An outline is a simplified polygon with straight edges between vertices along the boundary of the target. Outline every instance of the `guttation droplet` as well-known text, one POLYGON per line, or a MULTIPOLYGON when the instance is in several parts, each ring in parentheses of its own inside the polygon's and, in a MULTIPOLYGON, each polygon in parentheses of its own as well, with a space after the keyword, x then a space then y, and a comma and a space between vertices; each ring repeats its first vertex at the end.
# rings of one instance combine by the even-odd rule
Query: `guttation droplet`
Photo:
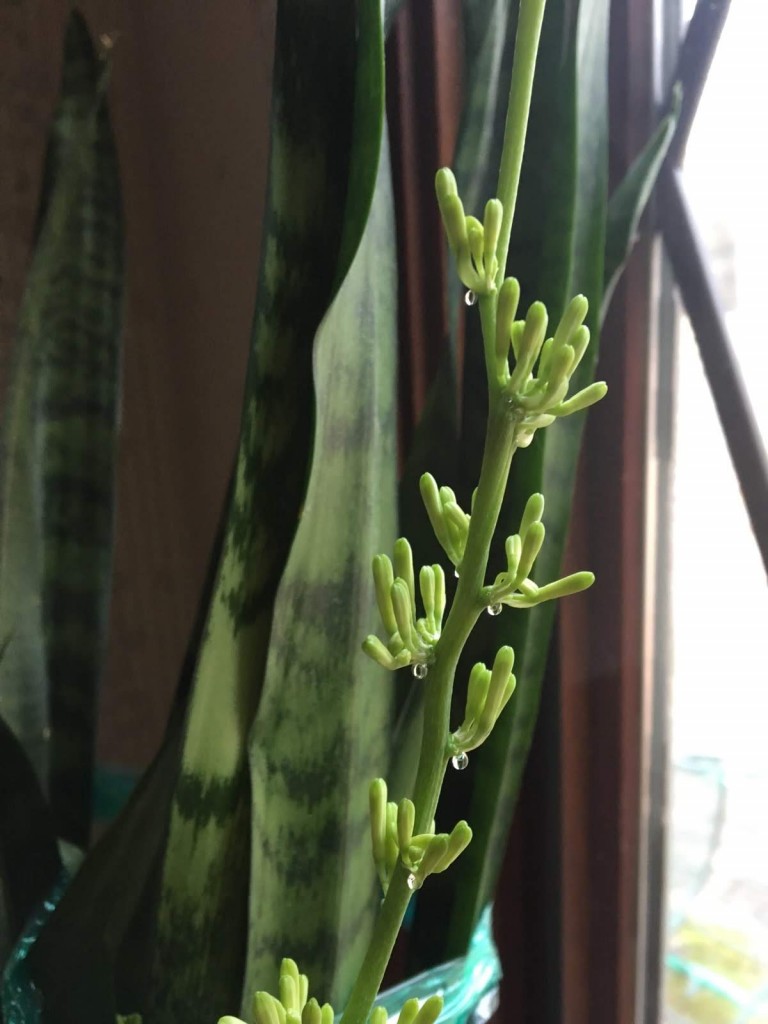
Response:
POLYGON ((415 663, 412 667, 412 674, 415 678, 419 679, 423 679, 427 676, 428 672, 428 668, 426 664, 420 663, 415 663))
POLYGON ((477 301, 477 296, 472 290, 468 290, 465 295, 465 302, 467 306, 474 306, 477 301))
POLYGON ((421 883, 418 879, 414 873, 409 873, 407 880, 407 885, 410 891, 415 891, 421 888, 421 883))
POLYGON ((469 761, 468 753, 462 751, 451 759, 451 764, 455 770, 462 771, 468 767, 469 761))
POLYGON ((502 609, 502 603, 495 603, 487 607, 487 613, 491 616, 497 616, 501 613, 502 609))

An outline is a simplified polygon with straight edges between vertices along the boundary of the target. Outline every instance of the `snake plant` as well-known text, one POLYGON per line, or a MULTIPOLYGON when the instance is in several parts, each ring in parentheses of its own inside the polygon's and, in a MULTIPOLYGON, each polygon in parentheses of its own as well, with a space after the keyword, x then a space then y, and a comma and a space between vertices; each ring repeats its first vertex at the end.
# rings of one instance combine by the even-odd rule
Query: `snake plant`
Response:
MULTIPOLYGON (((49 1024, 102 1024, 137 1014, 148 1024, 240 1014, 261 1024, 328 1024, 337 1006, 345 1024, 380 1023, 387 1015, 374 1001, 406 909, 419 889, 415 962, 461 953, 492 891, 535 719, 555 600, 588 588, 589 572, 559 576, 584 410, 606 392, 592 377, 602 310, 630 244, 673 125, 667 118, 612 203, 605 198, 607 0, 548 1, 504 0, 464 0, 466 104, 453 169, 438 169, 435 192, 455 273, 450 287, 451 343, 396 491, 396 230, 384 108, 384 31, 397 5, 373 0, 277 0, 270 166, 261 262, 238 451, 206 589, 162 746, 119 818, 91 849, 25 959, 49 1024), (456 416, 458 307, 467 313, 462 418, 456 416)), ((108 62, 95 52, 81 18, 73 16, 67 40, 61 101, 54 123, 4 441, 0 607, 0 709, 16 733, 0 727, 0 761, 18 765, 23 744, 34 765, 17 776, 34 819, 23 836, 12 832, 14 800, 0 800, 0 866, 11 941, 61 869, 55 834, 86 843, 95 697, 104 646, 118 396, 122 234, 118 177, 105 88, 108 62), (33 884, 16 890, 25 843, 38 852, 33 884)), ((404 1004, 400 1024, 434 1024, 441 1000, 404 1004)))

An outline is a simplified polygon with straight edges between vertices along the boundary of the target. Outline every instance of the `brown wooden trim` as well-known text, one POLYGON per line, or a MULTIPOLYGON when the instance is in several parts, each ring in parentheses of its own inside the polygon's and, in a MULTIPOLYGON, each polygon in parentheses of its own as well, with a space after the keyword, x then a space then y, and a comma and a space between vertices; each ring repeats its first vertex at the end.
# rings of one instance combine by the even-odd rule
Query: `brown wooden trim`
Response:
POLYGON ((430 0, 405 5, 394 22, 387 48, 387 105, 392 151, 393 181, 398 224, 399 317, 400 329, 400 394, 401 450, 408 450, 413 428, 418 421, 447 336, 447 311, 438 303, 424 299, 445 294, 445 260, 433 183, 436 170, 451 160, 456 141, 461 103, 461 25, 459 0, 430 0))
MULTIPOLYGON (((651 245, 639 244, 614 299, 601 342, 600 377, 609 381, 609 397, 590 413, 576 498, 576 508, 568 565, 594 569, 598 580, 587 601, 566 601, 561 611, 561 795, 562 817, 563 1020, 569 1024, 634 1024, 636 1011, 638 948, 638 899, 643 757, 643 721, 647 671, 645 643, 646 475, 648 460, 648 422, 651 245)), ((652 89, 654 52, 652 6, 640 0, 613 0, 611 23, 611 180, 618 181, 650 133, 655 118, 652 89)))

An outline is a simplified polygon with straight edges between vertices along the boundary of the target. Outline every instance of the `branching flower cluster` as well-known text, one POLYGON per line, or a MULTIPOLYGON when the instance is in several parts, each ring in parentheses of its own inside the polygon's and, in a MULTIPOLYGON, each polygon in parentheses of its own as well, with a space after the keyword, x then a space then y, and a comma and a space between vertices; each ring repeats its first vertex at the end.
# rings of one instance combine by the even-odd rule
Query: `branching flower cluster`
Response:
MULTIPOLYGON (((334 1024, 335 1017, 333 1007, 327 1003, 321 1006, 315 998, 308 998, 308 977, 300 973, 296 963, 287 958, 282 961, 278 984, 279 998, 263 991, 257 992, 254 999, 253 1014, 255 1024, 334 1024)), ((414 997, 406 1001, 397 1018, 397 1024, 436 1024, 444 1002, 440 996, 432 996, 422 1002, 414 997)), ((387 1024, 389 1018, 385 1008, 380 1006, 372 1010, 368 1024, 387 1024)), ((219 1024, 245 1024, 240 1019, 232 1016, 225 1016, 219 1019, 219 1024)))

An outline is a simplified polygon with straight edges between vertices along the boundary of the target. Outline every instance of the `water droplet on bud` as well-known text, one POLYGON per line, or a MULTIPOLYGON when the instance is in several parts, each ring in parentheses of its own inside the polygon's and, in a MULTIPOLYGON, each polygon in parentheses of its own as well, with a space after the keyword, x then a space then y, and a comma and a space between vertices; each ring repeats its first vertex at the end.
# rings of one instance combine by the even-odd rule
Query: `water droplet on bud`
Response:
POLYGON ((460 576, 459 572, 457 568, 454 569, 454 570, 454 576, 457 580, 460 576))
POLYGON ((495 603, 487 607, 487 612, 489 615, 494 617, 499 615, 502 610, 502 603, 495 603))
POLYGON ((421 886, 421 882, 417 879, 416 874, 410 873, 407 879, 407 886, 412 892, 418 890, 421 886))
POLYGON ((477 301, 477 296, 472 290, 468 290, 465 295, 465 304, 470 307, 475 305, 477 301))
POLYGON ((451 763, 454 769, 458 771, 464 771, 468 766, 469 762, 469 758, 466 752, 462 751, 451 759, 451 763))
POLYGON ((419 680, 423 680, 427 676, 428 672, 428 668, 426 664, 420 663, 415 663, 412 667, 412 675, 419 680))

